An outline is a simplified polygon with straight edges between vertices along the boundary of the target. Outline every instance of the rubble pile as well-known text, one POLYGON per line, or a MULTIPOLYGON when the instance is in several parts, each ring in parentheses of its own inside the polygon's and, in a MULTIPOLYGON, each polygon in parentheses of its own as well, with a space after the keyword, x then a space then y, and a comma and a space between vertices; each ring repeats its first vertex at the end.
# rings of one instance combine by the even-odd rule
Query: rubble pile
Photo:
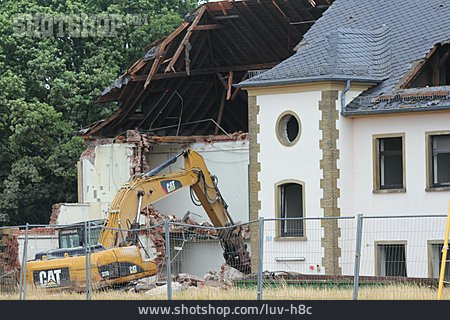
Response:
MULTIPOLYGON (((166 221, 188 224, 198 226, 212 226, 207 222, 199 224, 189 218, 182 220, 173 215, 167 215, 163 214, 150 205, 144 209, 141 213, 148 218, 150 226, 158 226, 145 231, 144 231, 149 237, 153 243, 156 251, 156 256, 155 260, 156 264, 160 270, 164 265, 165 251, 165 246, 164 227, 160 224, 162 224, 166 221)), ((211 229, 193 228, 191 231, 196 233, 210 235, 208 236, 216 237, 217 233, 215 230, 211 229)), ((170 225, 170 233, 181 232, 185 228, 184 226, 170 225)))
MULTIPOLYGON (((185 225, 170 225, 170 231, 171 235, 188 231, 189 233, 210 238, 218 238, 218 231, 212 228, 201 228, 204 227, 213 227, 209 222, 205 221, 200 224, 190 218, 189 213, 183 218, 179 218, 173 215, 166 215, 157 210, 151 205, 150 205, 141 211, 142 215, 147 217, 148 225, 156 227, 147 229, 142 233, 148 236, 153 243, 156 253, 155 261, 159 271, 163 270, 165 266, 165 237, 164 228, 162 224, 166 221, 183 224, 185 225), (185 224, 194 226, 192 228, 186 227, 185 224)), ((247 225, 243 225, 241 229, 242 235, 244 240, 250 240, 250 227, 247 225)))
MULTIPOLYGON (((181 273, 173 277, 172 286, 172 291, 175 292, 205 288, 228 289, 233 286, 233 281, 244 279, 244 274, 238 270, 224 263, 221 267, 219 272, 215 271, 209 271, 202 277, 185 273, 181 273)), ((144 293, 151 296, 162 295, 167 294, 167 283, 151 283, 140 282, 130 291, 144 293)))
POLYGON ((20 271, 19 250, 19 245, 18 241, 19 229, 17 228, 5 228, 0 230, 0 292, 12 292, 16 290, 17 283, 18 277, 20 271))

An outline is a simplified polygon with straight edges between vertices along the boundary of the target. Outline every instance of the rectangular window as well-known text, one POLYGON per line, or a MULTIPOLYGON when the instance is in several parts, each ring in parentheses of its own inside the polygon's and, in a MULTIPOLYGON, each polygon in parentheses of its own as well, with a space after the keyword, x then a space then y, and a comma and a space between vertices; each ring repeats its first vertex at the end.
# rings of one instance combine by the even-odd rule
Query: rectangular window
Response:
MULTIPOLYGON (((299 218, 303 217, 303 185, 296 183, 286 183, 278 186, 279 194, 279 218, 299 218)), ((293 219, 291 220, 280 220, 281 225, 279 231, 279 236, 284 237, 304 237, 304 224, 302 219, 293 219)))
POLYGON ((405 244, 379 244, 376 246, 377 252, 377 276, 398 276, 405 277, 407 276, 406 263, 406 255, 405 244))
POLYGON ((404 163, 404 135, 399 136, 379 136, 374 138, 374 190, 405 190, 404 163))
POLYGON ((450 134, 445 135, 434 135, 430 136, 431 148, 431 182, 431 187, 435 188, 438 187, 450 187, 450 134))
MULTIPOLYGON (((432 243, 431 246, 431 250, 430 254, 431 262, 430 266, 431 268, 431 277, 434 278, 438 279, 440 275, 441 264, 442 260, 442 253, 443 243, 432 243)), ((445 271, 445 280, 449 281, 448 280, 450 276, 450 263, 447 259, 445 271)))

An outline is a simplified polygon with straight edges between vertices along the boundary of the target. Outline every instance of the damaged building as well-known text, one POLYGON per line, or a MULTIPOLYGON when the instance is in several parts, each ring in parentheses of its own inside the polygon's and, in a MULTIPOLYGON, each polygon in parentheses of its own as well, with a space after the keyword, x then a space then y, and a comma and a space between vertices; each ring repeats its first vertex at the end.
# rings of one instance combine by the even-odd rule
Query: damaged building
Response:
MULTIPOLYGON (((54 209, 52 222, 62 224, 91 219, 104 218, 109 204, 119 187, 133 175, 142 173, 159 164, 185 147, 191 147, 203 155, 211 172, 219 178, 219 186, 230 207, 230 211, 237 221, 248 222, 248 162, 249 154, 247 93, 234 85, 254 75, 271 68, 293 54, 296 45, 301 41, 304 34, 329 6, 331 1, 254 0, 250 1, 223 1, 204 4, 191 14, 186 16, 185 21, 170 34, 145 47, 145 54, 103 92, 97 103, 118 102, 120 107, 110 118, 94 124, 82 131, 88 147, 80 158, 78 182, 78 204, 62 204, 54 209)), ((163 212, 182 216, 188 211, 192 211, 194 220, 204 220, 206 216, 190 203, 188 192, 183 190, 169 199, 158 202, 154 207, 163 212)), ((182 167, 181 162, 171 167, 182 167)))
MULTIPOLYGON (((120 107, 110 118, 97 122, 82 130, 87 147, 78 164, 78 203, 71 204, 67 203, 54 205, 51 224, 65 224, 106 218, 109 205, 120 186, 134 175, 141 174, 160 164, 186 147, 192 148, 203 156, 211 173, 218 177, 220 191, 227 202, 234 221, 249 222, 249 120, 247 92, 238 88, 237 84, 270 69, 294 54, 297 44, 302 41, 303 36, 331 5, 331 0, 248 0, 244 1, 223 1, 207 3, 185 17, 184 21, 170 34, 146 46, 142 57, 103 91, 97 101, 99 105, 116 101, 120 107)), ((175 217, 179 220, 191 219, 192 223, 208 223, 208 218, 202 209, 192 203, 188 190, 182 190, 153 204, 153 208, 169 217, 175 217)), ((195 249, 190 249, 189 269, 202 271, 201 261, 195 253, 206 251, 220 262, 223 257, 218 241, 195 243, 195 249)), ((168 168, 164 173, 184 167, 180 158, 177 163, 168 168)))
MULTIPOLYGON (((251 220, 262 215, 266 218, 333 218, 353 217, 360 214, 370 218, 364 221, 361 256, 367 261, 361 265, 360 276, 438 278, 440 268, 440 251, 444 242, 444 223, 436 223, 431 216, 446 213, 450 189, 450 27, 448 23, 450 5, 439 0, 392 2, 336 0, 305 35, 296 53, 272 69, 249 79, 240 84, 249 93, 250 158, 249 191, 253 204, 250 209, 251 220), (400 215, 413 217, 405 220, 392 218, 400 215)), ((284 264, 276 261, 278 253, 295 249, 301 253, 295 268, 305 274, 319 272, 336 275, 353 274, 354 251, 347 245, 354 235, 343 220, 322 220, 319 226, 311 222, 289 230, 289 224, 276 230, 274 237, 285 240, 268 242, 272 250, 265 255, 264 268, 279 270, 284 264)))

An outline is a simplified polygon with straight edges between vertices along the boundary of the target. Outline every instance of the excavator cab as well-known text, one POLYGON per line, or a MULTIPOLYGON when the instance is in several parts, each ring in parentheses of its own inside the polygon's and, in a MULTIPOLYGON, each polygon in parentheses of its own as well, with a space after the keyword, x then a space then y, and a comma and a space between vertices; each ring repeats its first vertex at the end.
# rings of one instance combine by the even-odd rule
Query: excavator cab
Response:
MULTIPOLYGON (((57 229, 58 233, 58 240, 59 248, 63 249, 64 248, 85 247, 85 225, 82 221, 82 223, 77 223, 69 226, 65 226, 57 229)), ((90 225, 89 227, 90 233, 88 238, 90 246, 94 246, 98 244, 99 240, 100 234, 104 220, 96 220, 90 221, 90 225)))

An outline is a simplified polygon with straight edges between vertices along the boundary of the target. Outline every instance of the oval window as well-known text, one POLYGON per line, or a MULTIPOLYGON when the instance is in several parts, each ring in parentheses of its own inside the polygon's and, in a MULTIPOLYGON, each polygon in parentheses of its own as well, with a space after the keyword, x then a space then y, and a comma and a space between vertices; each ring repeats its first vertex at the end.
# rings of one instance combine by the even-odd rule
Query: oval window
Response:
POLYGON ((294 112, 288 111, 280 115, 277 121, 276 130, 277 137, 280 142, 281 143, 286 146, 292 146, 297 142, 300 137, 301 131, 301 123, 299 118, 294 112))

